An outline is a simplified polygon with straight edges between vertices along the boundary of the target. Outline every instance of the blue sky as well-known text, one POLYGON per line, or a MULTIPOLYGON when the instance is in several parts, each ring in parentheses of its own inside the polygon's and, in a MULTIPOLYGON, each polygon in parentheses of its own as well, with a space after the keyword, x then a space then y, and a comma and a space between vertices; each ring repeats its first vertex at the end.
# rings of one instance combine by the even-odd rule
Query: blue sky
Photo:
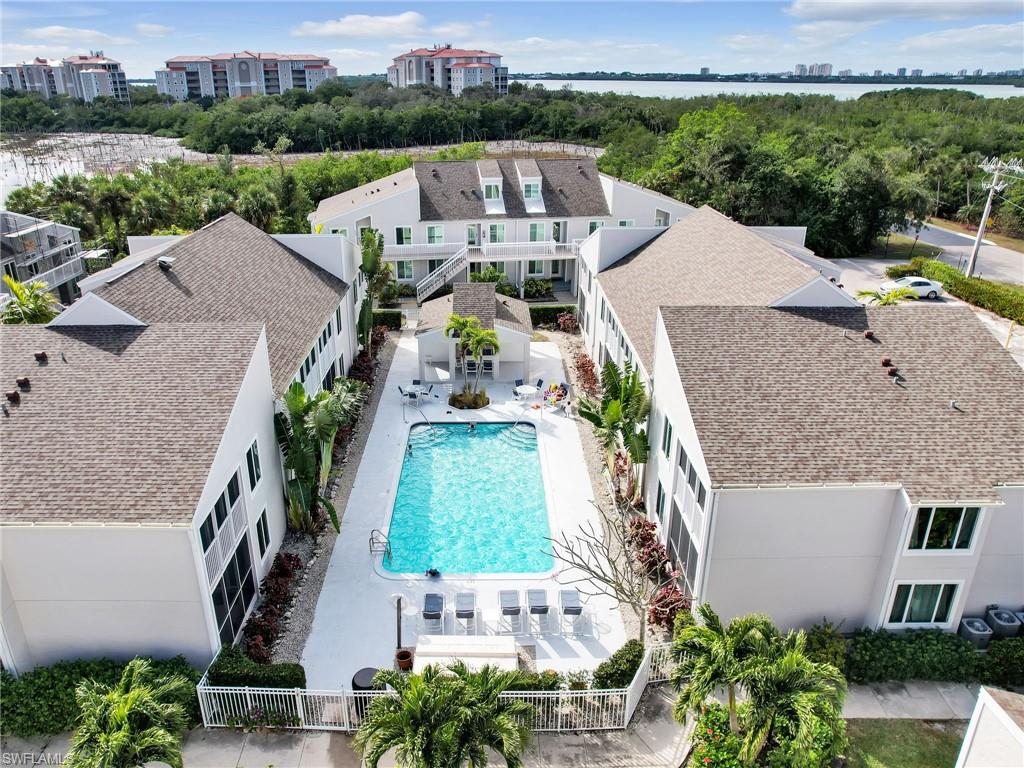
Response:
POLYGON ((327 55, 342 73, 382 72, 393 56, 407 49, 445 40, 462 47, 481 47, 501 53, 512 71, 696 71, 704 65, 718 72, 790 70, 797 63, 831 62, 837 69, 894 71, 896 67, 923 68, 926 72, 964 69, 1004 70, 1024 67, 1024 3, 1019 0, 792 0, 781 2, 545 2, 320 2, 281 0, 276 2, 118 1, 59 2, 2 0, 2 58, 5 65, 39 55, 53 58, 97 48, 122 62, 130 77, 149 77, 169 56, 249 49, 327 55))

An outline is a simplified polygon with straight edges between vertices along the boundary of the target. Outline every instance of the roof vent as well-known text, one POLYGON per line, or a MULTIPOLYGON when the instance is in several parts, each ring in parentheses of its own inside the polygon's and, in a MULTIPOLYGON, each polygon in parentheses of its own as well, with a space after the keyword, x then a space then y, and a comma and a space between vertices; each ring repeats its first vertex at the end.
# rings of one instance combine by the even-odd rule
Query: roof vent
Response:
POLYGON ((163 271, 167 272, 171 270, 173 265, 175 261, 175 257, 171 256, 160 256, 157 260, 159 268, 163 271))
POLYGON ((949 401, 949 406, 950 410, 961 411, 961 409, 955 399, 949 401))
POLYGON ((34 353, 34 357, 37 362, 44 363, 46 362, 48 357, 46 351, 38 351, 34 353))
POLYGON ((899 371, 898 367, 894 366, 888 366, 887 369, 887 374, 892 377, 899 377, 899 371))
POLYGON ((864 330, 863 335, 864 338, 870 340, 874 340, 875 336, 874 332, 871 330, 864 330))
POLYGON ((15 389, 6 392, 6 399, 12 403, 16 404, 20 402, 20 392, 15 389))
POLYGON ((888 368, 892 365, 892 361, 891 357, 885 356, 881 358, 881 365, 888 368))
POLYGON ((439 172, 437 168, 433 168, 431 171, 431 175, 435 178, 439 178, 439 172))
POLYGON ((15 379, 18 386, 21 390, 26 391, 30 389, 30 381, 28 377, 19 377, 15 379))

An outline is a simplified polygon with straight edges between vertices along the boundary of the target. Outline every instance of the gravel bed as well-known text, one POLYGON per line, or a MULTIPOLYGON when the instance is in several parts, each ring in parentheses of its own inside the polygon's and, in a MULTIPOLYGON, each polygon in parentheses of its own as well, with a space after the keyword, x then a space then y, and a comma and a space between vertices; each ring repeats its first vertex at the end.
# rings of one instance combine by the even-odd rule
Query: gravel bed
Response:
MULTIPOLYGON (((302 560, 303 566, 291 605, 285 615, 285 625, 272 650, 272 662, 299 662, 311 629, 316 606, 337 535, 332 525, 328 524, 314 537, 289 531, 286 535, 280 551, 297 554, 302 560)), ((328 484, 328 490, 341 522, 356 474, 384 387, 396 347, 396 340, 391 335, 380 350, 375 381, 362 415, 356 424, 343 458, 335 462, 328 484)))

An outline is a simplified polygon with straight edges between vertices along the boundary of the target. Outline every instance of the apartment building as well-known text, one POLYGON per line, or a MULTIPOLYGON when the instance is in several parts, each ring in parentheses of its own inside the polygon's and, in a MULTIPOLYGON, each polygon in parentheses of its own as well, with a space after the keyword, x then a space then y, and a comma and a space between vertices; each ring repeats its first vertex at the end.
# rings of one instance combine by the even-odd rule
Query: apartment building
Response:
MULTIPOLYGON (((9 211, 0 211, 0 263, 4 274, 19 282, 43 281, 64 305, 70 304, 78 296, 77 280, 84 275, 83 253, 78 229, 68 226, 9 211)), ((9 293, 7 285, 0 282, 0 292, 9 293)))
POLYGON ((604 229, 581 246, 580 315, 586 347, 597 360, 631 361, 648 377, 652 399, 645 501, 689 594, 729 617, 756 611, 769 613, 780 626, 808 626, 826 616, 852 630, 861 627, 956 629, 962 616, 981 615, 988 604, 1024 605, 1024 456, 1019 449, 1024 426, 1024 373, 966 307, 923 305, 865 309, 838 287, 830 266, 799 245, 798 232, 743 227, 705 206, 657 235, 604 229))
POLYGON ((5 479, 0 490, 0 661, 16 673, 66 658, 185 654, 197 668, 208 664, 222 644, 236 639, 285 532, 284 473, 274 431, 274 415, 283 392, 296 380, 314 393, 345 371, 355 351, 356 254, 344 238, 307 235, 270 236, 231 214, 185 237, 135 239, 133 255, 82 282, 86 294, 47 326, 0 326, 0 375, 7 391, 0 429, 0 469, 5 479))
POLYGON ((384 255, 399 283, 414 286, 421 303, 449 282, 468 280, 468 274, 492 266, 507 274, 510 281, 521 289, 527 278, 551 279, 557 289, 577 293, 577 259, 580 243, 602 228, 665 228, 694 209, 679 201, 599 172, 592 159, 504 159, 500 160, 416 162, 413 167, 321 201, 309 218, 313 232, 342 235, 358 243, 364 230, 374 228, 384 237, 384 255))
POLYGON ((177 56, 167 60, 165 68, 155 71, 157 92, 171 96, 180 101, 205 97, 219 98, 279 94, 295 88, 312 91, 324 82, 337 77, 337 69, 331 65, 329 59, 311 54, 281 54, 270 52, 243 51, 235 53, 221 53, 210 56, 177 56))
POLYGON ((126 77, 119 62, 104 56, 101 51, 85 55, 73 55, 60 60, 35 59, 30 62, 0 68, 3 87, 16 90, 41 93, 47 98, 63 95, 89 102, 100 96, 114 98, 125 103, 130 103, 130 95, 126 77))
POLYGON ((428 48, 412 49, 408 52, 395 57, 387 71, 388 83, 397 88, 420 84, 431 85, 459 96, 466 87, 489 86, 500 94, 508 94, 508 69, 501 64, 501 55, 487 51, 455 48, 450 44, 428 48))

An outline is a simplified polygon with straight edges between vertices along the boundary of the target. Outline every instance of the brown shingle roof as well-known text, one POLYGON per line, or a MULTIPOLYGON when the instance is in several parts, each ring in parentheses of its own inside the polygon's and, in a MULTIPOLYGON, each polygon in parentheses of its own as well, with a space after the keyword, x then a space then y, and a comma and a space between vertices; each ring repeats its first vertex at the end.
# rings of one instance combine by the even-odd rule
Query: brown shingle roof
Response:
POLYGON ((662 233, 600 273, 598 279, 645 368, 652 372, 657 306, 728 305, 768 306, 814 279, 819 273, 742 226, 708 206, 703 206, 674 224, 662 233))
POLYGON ((344 295, 348 285, 236 215, 230 213, 186 237, 159 254, 176 259, 168 272, 159 267, 156 257, 95 291, 97 295, 146 323, 258 322, 266 325, 271 372, 275 394, 283 393, 344 295))
POLYGON ((662 307, 661 313, 713 485, 853 483, 902 483, 912 501, 998 500, 994 485, 1024 483, 1024 372, 965 306, 911 306, 876 308, 662 307), (895 385, 880 361, 887 356, 905 379, 895 385), (875 341, 864 339, 863 330, 873 330, 875 341))
POLYGON ((0 522, 186 524, 191 521, 221 437, 262 330, 259 324, 157 324, 147 327, 107 326, 52 327, 36 326, 0 326, 0 377, 6 390, 15 389, 15 377, 29 376, 30 388, 0 421, 0 522), (35 351, 47 352, 46 364, 35 361, 35 351))
POLYGON ((417 332, 431 331, 444 326, 451 314, 478 317, 483 328, 490 329, 499 326, 530 335, 533 330, 528 304, 524 301, 495 294, 495 283, 471 283, 454 283, 452 294, 426 302, 421 306, 417 332))

